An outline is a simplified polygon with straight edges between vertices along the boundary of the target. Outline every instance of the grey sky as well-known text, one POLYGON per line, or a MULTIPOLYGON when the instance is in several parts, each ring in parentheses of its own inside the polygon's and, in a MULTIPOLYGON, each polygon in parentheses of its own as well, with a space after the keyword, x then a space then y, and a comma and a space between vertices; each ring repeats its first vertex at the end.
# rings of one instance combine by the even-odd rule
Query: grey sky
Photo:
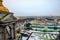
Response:
POLYGON ((4 5, 11 11, 9 12, 13 12, 15 16, 51 16, 49 15, 53 16, 57 16, 58 15, 59 17, 60 13, 60 0, 2 0, 4 1, 4 5))

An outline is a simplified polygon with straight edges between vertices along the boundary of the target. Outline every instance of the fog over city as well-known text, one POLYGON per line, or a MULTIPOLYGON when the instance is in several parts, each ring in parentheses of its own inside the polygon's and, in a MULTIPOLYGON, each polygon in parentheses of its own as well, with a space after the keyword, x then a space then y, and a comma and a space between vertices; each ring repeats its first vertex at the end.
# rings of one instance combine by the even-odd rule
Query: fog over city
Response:
POLYGON ((15 16, 60 16, 60 0, 3 0, 4 2, 4 6, 8 8, 10 12, 13 12, 15 16))

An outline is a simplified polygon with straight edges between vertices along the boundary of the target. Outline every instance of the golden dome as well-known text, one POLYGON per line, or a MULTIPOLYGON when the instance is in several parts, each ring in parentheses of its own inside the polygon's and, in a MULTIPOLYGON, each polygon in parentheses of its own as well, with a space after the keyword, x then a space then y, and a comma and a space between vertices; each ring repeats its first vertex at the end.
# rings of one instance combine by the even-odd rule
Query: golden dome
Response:
POLYGON ((0 11, 9 12, 9 10, 5 7, 4 7, 2 3, 4 2, 1 0, 0 1, 0 11))
POLYGON ((9 12, 9 11, 6 7, 2 6, 0 6, 0 11, 9 12))

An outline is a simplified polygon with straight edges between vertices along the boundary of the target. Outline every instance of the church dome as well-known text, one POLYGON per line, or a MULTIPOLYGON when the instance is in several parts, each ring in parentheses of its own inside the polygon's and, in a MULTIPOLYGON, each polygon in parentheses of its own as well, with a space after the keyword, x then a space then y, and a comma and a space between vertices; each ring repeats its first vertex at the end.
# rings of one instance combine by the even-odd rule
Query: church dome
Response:
POLYGON ((6 7, 2 6, 0 6, 0 11, 9 12, 9 11, 6 7))
POLYGON ((3 2, 4 1, 0 0, 0 11, 6 12, 10 12, 9 11, 6 7, 3 6, 3 2))

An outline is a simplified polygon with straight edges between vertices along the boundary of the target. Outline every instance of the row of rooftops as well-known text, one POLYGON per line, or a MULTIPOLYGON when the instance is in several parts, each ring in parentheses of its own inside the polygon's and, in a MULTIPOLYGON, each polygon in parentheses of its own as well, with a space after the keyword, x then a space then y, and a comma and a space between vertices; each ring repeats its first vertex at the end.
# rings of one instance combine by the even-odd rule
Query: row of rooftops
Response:
POLYGON ((34 17, 25 18, 27 17, 24 18, 28 20, 34 19, 32 20, 37 20, 32 23, 34 24, 45 24, 45 23, 49 24, 53 24, 57 23, 60 24, 60 16, 48 17, 50 16, 46 17, 36 17, 38 18, 34 17))

